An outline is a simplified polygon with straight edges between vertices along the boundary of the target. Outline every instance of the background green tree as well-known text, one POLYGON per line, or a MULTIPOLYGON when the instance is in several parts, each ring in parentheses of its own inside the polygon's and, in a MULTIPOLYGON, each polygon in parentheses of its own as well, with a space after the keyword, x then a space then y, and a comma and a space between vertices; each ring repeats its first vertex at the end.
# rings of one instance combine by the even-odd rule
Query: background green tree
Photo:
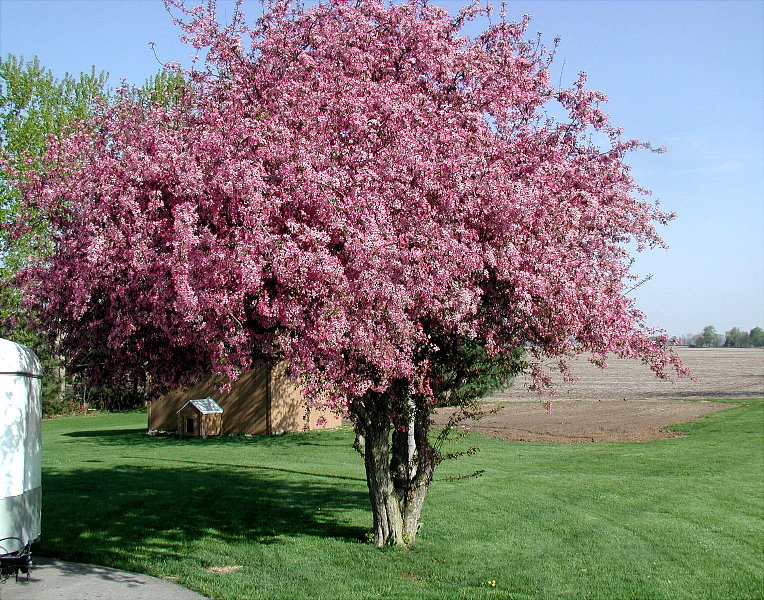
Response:
MULTIPOLYGON (((90 118, 101 105, 106 106, 118 98, 108 86, 109 75, 92 67, 90 73, 81 73, 76 77, 68 73, 59 79, 35 57, 30 60, 10 54, 0 60, 0 335, 31 347, 39 354, 45 368, 43 387, 43 409, 46 414, 62 412, 72 405, 88 402, 113 407, 134 404, 139 400, 135 390, 95 390, 81 388, 72 376, 77 366, 70 364, 54 345, 46 344, 26 326, 27 320, 19 292, 14 283, 14 276, 28 260, 45 256, 50 250, 51 228, 48 222, 21 205, 17 188, 9 183, 8 170, 24 172, 41 168, 41 159, 50 136, 61 137, 72 123, 90 118), (12 233, 6 225, 18 221, 19 214, 30 229, 22 236, 12 233)), ((140 103, 166 105, 176 101, 184 92, 187 84, 180 73, 163 69, 147 80, 142 87, 125 89, 119 92, 140 103)))
POLYGON ((764 347, 764 331, 759 327, 755 327, 749 332, 742 330, 738 327, 734 327, 723 336, 718 333, 714 326, 709 325, 705 327, 702 333, 696 334, 688 334, 680 338, 681 341, 691 347, 716 347, 739 348, 764 347))
POLYGON ((38 168, 49 136, 61 136, 72 122, 89 117, 97 104, 109 102, 108 75, 92 68, 90 73, 82 73, 77 77, 67 74, 59 79, 34 56, 30 61, 10 54, 0 61, 0 155, 4 161, 0 165, 0 335, 34 348, 42 360, 45 368, 43 384, 43 406, 46 413, 60 412, 70 401, 71 382, 67 376, 65 358, 53 347, 43 343, 26 325, 26 317, 18 290, 13 280, 17 272, 30 258, 44 256, 50 249, 51 228, 45 220, 21 206, 17 189, 8 182, 8 169, 24 172, 38 168), (15 221, 22 210, 29 230, 22 236, 13 235, 4 225, 15 221))
MULTIPOLYGON (((0 152, 5 162, 0 165, 0 223, 10 223, 21 209, 16 188, 9 184, 6 174, 9 168, 25 171, 39 167, 39 159, 45 149, 48 135, 60 136, 71 122, 89 117, 96 103, 108 101, 107 74, 96 72, 94 67, 89 74, 81 73, 78 78, 67 73, 60 80, 35 57, 28 61, 10 54, 0 61, 0 152)), ((0 230, 0 317, 21 316, 19 294, 10 281, 22 264, 31 256, 43 255, 48 249, 49 228, 46 222, 26 210, 25 219, 31 230, 21 238, 12 237, 5 227, 0 230)), ((22 342, 30 342, 29 335, 21 322, 15 324, 13 335, 22 342)))
POLYGON ((717 332, 714 326, 710 325, 705 327, 702 333, 696 336, 694 345, 700 347, 704 347, 708 348, 713 347, 720 347, 724 341, 722 335, 717 332))
POLYGON ((741 330, 735 327, 726 333, 724 345, 725 347, 740 348, 745 348, 751 346, 749 333, 741 330))

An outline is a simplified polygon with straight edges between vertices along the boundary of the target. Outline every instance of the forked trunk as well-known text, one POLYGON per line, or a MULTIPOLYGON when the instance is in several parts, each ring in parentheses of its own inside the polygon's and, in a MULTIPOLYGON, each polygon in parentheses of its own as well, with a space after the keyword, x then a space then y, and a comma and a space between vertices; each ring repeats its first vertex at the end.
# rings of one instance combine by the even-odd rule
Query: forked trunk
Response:
POLYGON ((384 419, 369 419, 364 426, 364 456, 368 487, 374 522, 374 541, 379 548, 388 545, 408 546, 414 543, 419 529, 421 512, 434 470, 433 452, 427 437, 428 418, 412 419, 407 429, 393 431, 391 425, 384 419))

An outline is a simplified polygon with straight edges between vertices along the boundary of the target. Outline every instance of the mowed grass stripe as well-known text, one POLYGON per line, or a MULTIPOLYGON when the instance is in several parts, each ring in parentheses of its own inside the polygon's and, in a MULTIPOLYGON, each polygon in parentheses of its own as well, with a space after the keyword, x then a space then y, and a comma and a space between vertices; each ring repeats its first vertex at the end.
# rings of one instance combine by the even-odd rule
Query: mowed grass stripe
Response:
POLYGON ((371 522, 362 463, 351 447, 353 434, 348 429, 265 438, 232 437, 202 440, 146 437, 143 413, 53 419, 44 423, 43 538, 38 552, 66 559, 108 565, 169 577, 215 599, 359 598, 676 599, 758 599, 763 597, 764 476, 764 401, 745 401, 749 403, 678 427, 686 437, 646 443, 565 445, 513 443, 471 435, 457 444, 481 446, 479 454, 443 464, 425 507, 420 541, 413 550, 378 550, 364 541, 371 522), (483 477, 453 481, 445 478, 467 474, 484 468, 483 477), (211 573, 210 567, 242 567, 227 574, 211 573))

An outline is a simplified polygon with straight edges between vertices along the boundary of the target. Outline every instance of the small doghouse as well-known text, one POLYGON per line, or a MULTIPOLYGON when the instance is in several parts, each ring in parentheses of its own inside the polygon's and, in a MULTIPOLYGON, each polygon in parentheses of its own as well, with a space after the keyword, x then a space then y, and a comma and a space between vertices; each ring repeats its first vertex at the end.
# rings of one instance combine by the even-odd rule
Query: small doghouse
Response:
POLYGON ((223 409, 210 397, 200 399, 192 399, 185 403, 177 412, 178 434, 185 437, 204 437, 222 434, 222 421, 223 409))

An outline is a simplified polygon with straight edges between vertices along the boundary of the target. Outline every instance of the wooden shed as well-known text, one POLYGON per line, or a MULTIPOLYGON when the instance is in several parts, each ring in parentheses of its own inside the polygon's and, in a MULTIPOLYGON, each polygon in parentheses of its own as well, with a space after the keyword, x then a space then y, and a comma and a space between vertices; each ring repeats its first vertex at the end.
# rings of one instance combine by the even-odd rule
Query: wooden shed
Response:
POLYGON ((193 399, 186 402, 177 412, 177 431, 179 435, 186 437, 203 437, 221 435, 222 431, 222 421, 223 409, 210 397, 200 399, 193 399))
POLYGON ((299 382, 288 377, 286 363, 281 362, 275 366, 263 365, 245 373, 224 392, 219 391, 224 381, 219 379, 211 381, 207 378, 200 380, 198 384, 188 388, 176 390, 157 400, 150 402, 148 408, 148 431, 165 432, 176 432, 184 436, 183 424, 179 420, 179 413, 190 400, 209 397, 222 409, 221 422, 222 434, 235 434, 272 435, 313 429, 338 427, 341 423, 341 418, 330 411, 322 411, 307 408, 299 382))

